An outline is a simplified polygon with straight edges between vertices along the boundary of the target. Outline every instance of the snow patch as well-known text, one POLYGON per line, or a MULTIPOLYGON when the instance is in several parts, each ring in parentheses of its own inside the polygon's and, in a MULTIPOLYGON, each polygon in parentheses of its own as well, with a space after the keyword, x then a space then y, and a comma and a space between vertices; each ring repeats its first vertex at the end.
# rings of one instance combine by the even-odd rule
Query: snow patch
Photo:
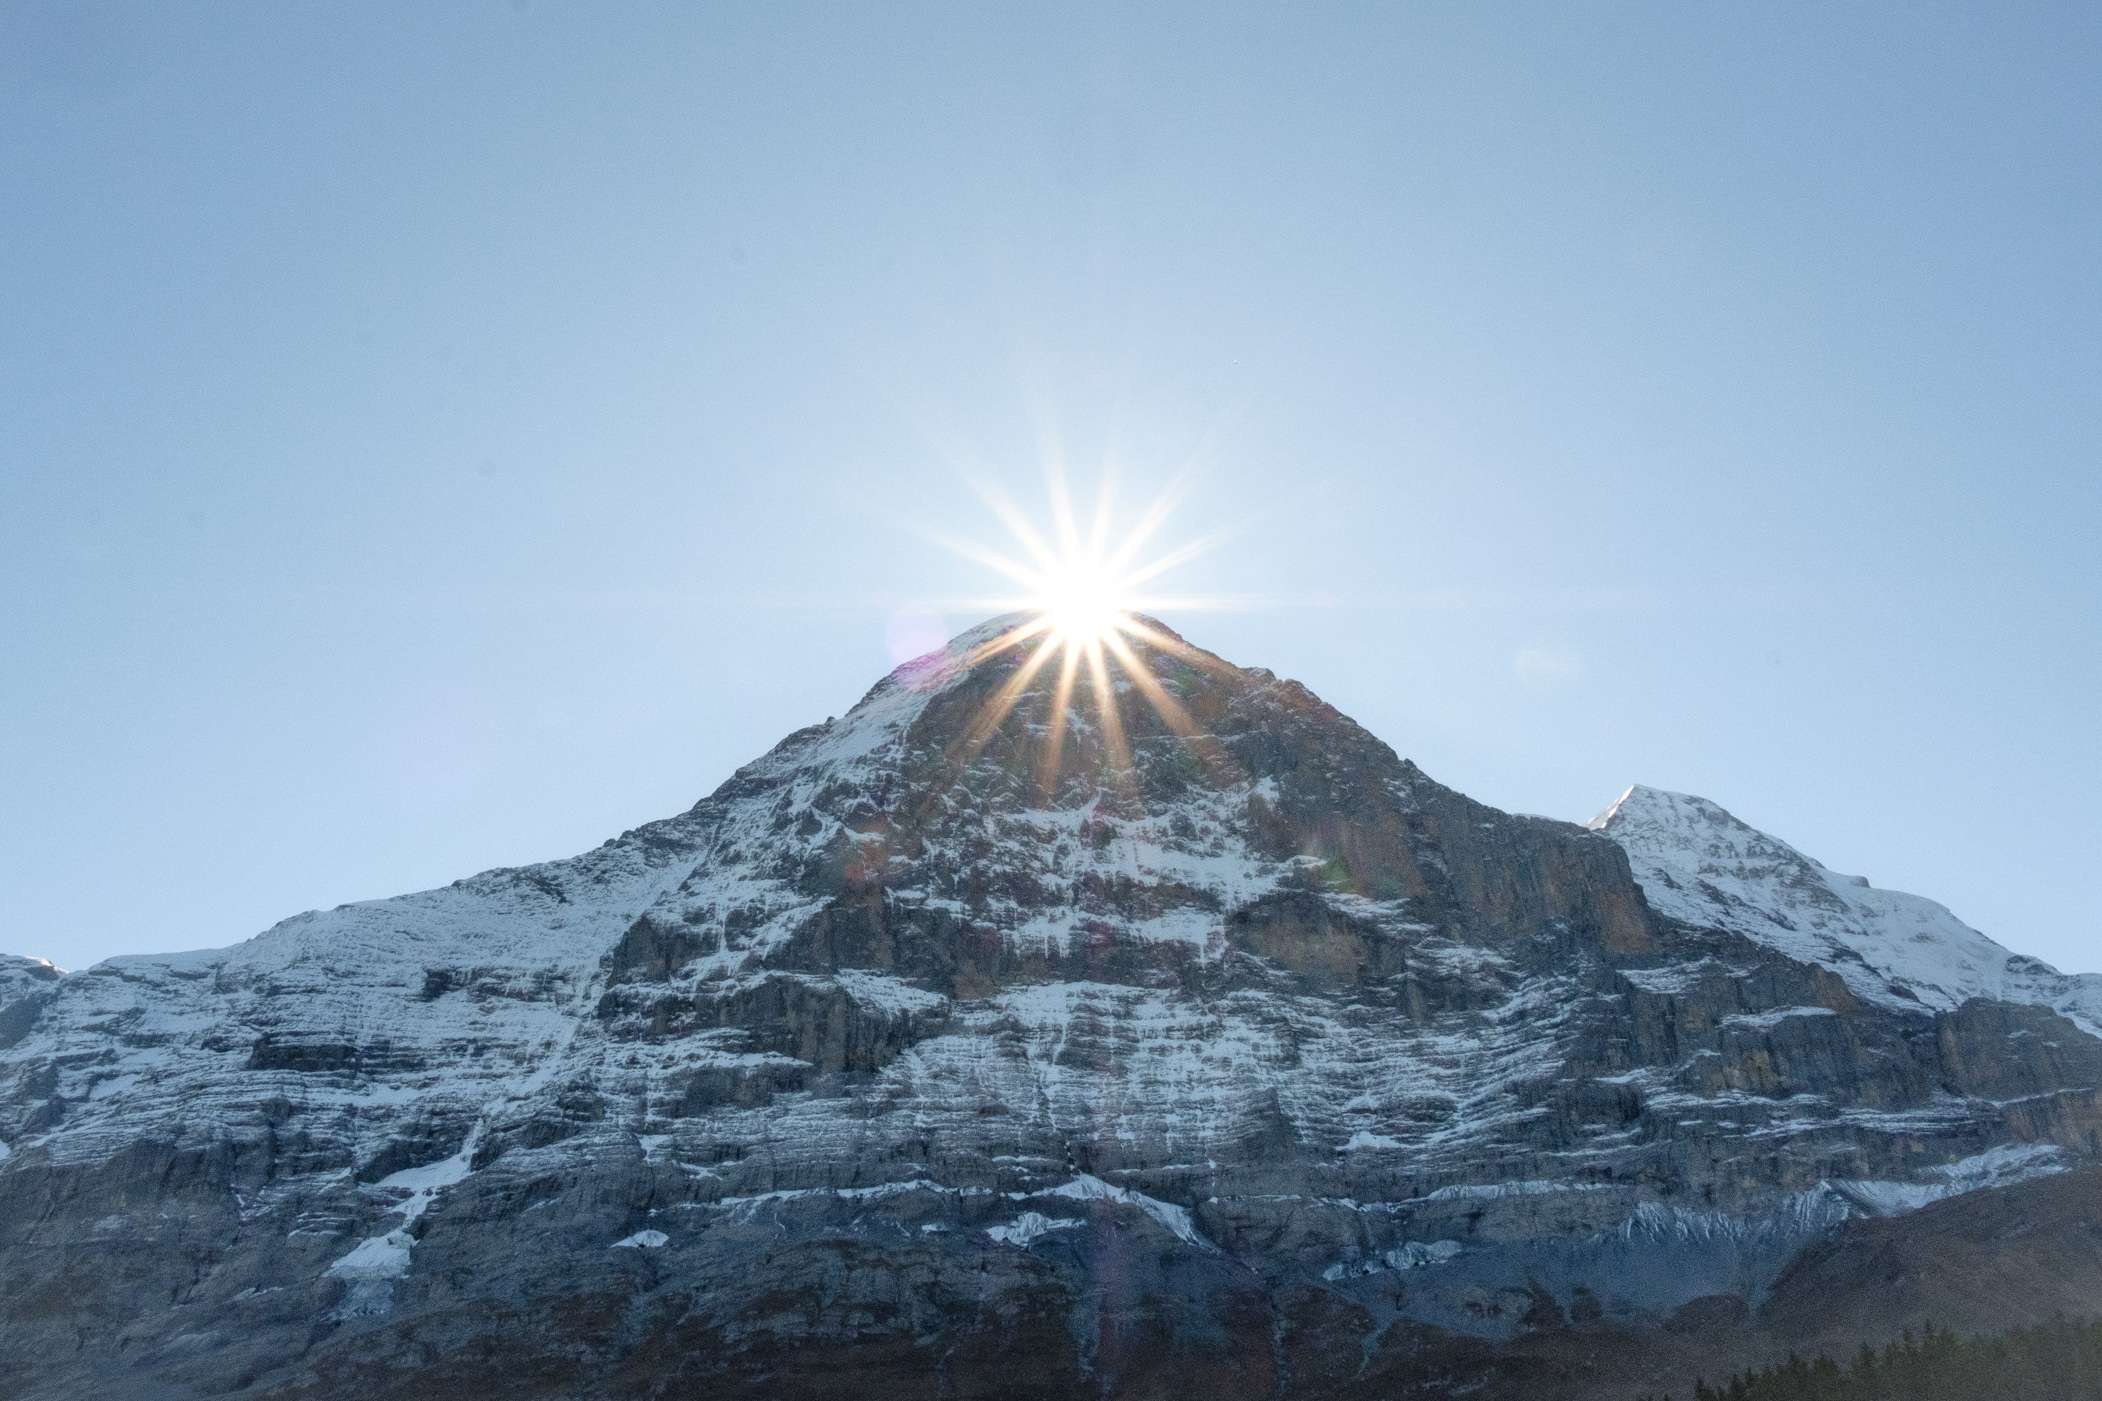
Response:
POLYGON ((2003 1187, 2069 1171, 2071 1165, 2062 1149, 2048 1144, 2004 1145, 1976 1155, 1927 1169, 1932 1181, 1843 1180, 1832 1183, 1832 1188, 1873 1216, 1900 1215, 1948 1198, 1990 1188, 2003 1187))
POLYGON ((1739 1027, 1770 1030, 1789 1018, 1830 1017, 1836 1015, 1831 1009, 1818 1006, 1797 1006, 1774 1009, 1754 1014, 1734 1014, 1723 1018, 1721 1024, 1726 1027, 1739 1027))
POLYGON ((840 969, 832 976, 837 985, 858 1003, 892 1013, 907 1014, 924 1014, 940 1010, 949 1004, 946 997, 919 987, 893 976, 866 969, 840 969))
POLYGON ((1084 1174, 1072 1181, 1039 1193, 1010 1193, 1010 1197, 1053 1196, 1077 1200, 1106 1200, 1133 1206, 1165 1228, 1180 1240, 1206 1250, 1215 1249, 1196 1229, 1188 1210, 1135 1191, 1110 1184, 1090 1174, 1084 1174))
POLYGON ((1587 1191, 1602 1191, 1613 1190, 1608 1184, 1535 1179, 1483 1184, 1456 1184, 1434 1190, 1423 1200, 1491 1200, 1587 1191))
POLYGON ((1652 968, 1620 969, 1621 976, 1641 990, 1658 995, 1678 995, 1691 991, 1708 976, 1741 976, 1741 970, 1733 969, 1713 958, 1705 957, 1692 963, 1652 968))
POLYGON ((1430 1242, 1407 1242, 1366 1259, 1336 1262, 1324 1269, 1322 1278, 1331 1282, 1386 1271, 1400 1272, 1445 1263, 1462 1254, 1465 1248, 1458 1241, 1446 1239, 1430 1242))
POLYGON ((1033 1210, 1021 1214, 1011 1223, 987 1228, 986 1234, 996 1241, 1019 1247, 1026 1247, 1037 1238, 1050 1232, 1083 1228, 1086 1224, 1084 1220, 1073 1218, 1050 1218, 1033 1210))
POLYGON ((368 1238, 331 1264, 326 1271, 327 1276, 353 1281, 389 1280, 400 1278, 407 1273, 415 1240, 406 1229, 397 1228, 382 1235, 368 1238))
POLYGON ((369 1237, 327 1267, 326 1276, 358 1281, 392 1280, 406 1275, 416 1239, 410 1228, 428 1209, 439 1192, 470 1176, 472 1159, 484 1129, 478 1121, 456 1153, 434 1162, 394 1172, 373 1185, 377 1190, 407 1190, 407 1196, 392 1208, 403 1216, 401 1225, 379 1236, 369 1237))

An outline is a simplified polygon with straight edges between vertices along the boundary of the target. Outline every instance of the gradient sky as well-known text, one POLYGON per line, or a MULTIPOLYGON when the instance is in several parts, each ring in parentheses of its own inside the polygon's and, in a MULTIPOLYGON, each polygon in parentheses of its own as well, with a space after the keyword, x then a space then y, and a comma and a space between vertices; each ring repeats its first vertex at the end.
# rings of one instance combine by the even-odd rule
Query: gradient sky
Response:
POLYGON ((1054 457, 1085 487, 1109 463, 1131 499, 1191 470, 1171 537, 1239 532, 1167 583, 1258 600, 1237 612, 1164 614, 1198 644, 1302 680, 1443 780, 1498 806, 1584 819, 1634 781, 1704 794, 1838 868, 1936 897, 2008 945, 2077 969, 2102 968, 2092 884, 2102 864, 2102 10, 2090 5, 1029 6, 53 5, 5 0, 0 29, 0 947, 79 966, 111 954, 234 942, 293 912, 572 852, 692 802, 792 728, 847 709, 913 638, 976 619, 915 608, 999 587, 918 533, 998 534, 965 483, 982 477, 1036 503, 1054 457))

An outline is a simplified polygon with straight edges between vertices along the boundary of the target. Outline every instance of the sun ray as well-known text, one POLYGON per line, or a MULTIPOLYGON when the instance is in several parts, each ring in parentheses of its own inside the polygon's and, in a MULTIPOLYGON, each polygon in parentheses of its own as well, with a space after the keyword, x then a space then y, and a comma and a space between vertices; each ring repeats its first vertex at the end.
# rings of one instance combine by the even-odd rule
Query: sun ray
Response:
POLYGON ((1179 700, 1172 696, 1131 648, 1123 636, 1111 631, 1103 636, 1102 645, 1121 665, 1125 673, 1164 722, 1180 737, 1188 739, 1199 735, 1197 726, 1179 700))
POLYGON ((1105 635, 1102 642, 1121 665, 1125 673, 1161 720, 1197 757, 1200 763, 1217 775, 1239 775, 1240 766, 1212 736, 1200 728, 1179 699, 1172 695, 1121 635, 1113 632, 1105 635))
POLYGON ((1090 679, 1113 780, 1128 795, 1135 791, 1130 751, 1113 687, 1105 662, 1101 639, 1097 637, 1088 641, 1085 650, 1090 679))
POLYGON ((969 764, 1000 727, 1036 675, 1060 651, 1055 636, 1046 636, 1027 659, 983 706, 957 747, 959 764, 969 764))
POLYGON ((1097 560, 1104 560, 1108 545, 1115 493, 1115 482, 1113 477, 1105 477, 1096 500, 1096 508, 1088 539, 1087 550, 1090 557, 1097 560))
POLYGON ((1123 631, 1144 641, 1149 645, 1190 664, 1218 674, 1231 674, 1238 670, 1230 664, 1154 626, 1145 619, 1127 616, 1122 626, 1123 631))
POLYGON ((1085 558, 1071 495, 1063 470, 1054 470, 1049 473, 1048 490, 1050 495, 1053 524, 1064 561, 1077 561, 1085 558))
POLYGON ((1142 612, 1166 607, 1195 609, 1231 606, 1217 595, 1164 595, 1144 586, 1221 545, 1229 535, 1217 532, 1162 550, 1153 547, 1184 492, 1187 472, 1179 474, 1146 502, 1129 531, 1115 529, 1115 484, 1106 467, 1088 511, 1080 510, 1061 459, 1047 451, 1047 504, 1031 515, 990 480, 969 483, 1011 540, 1007 550, 933 536, 959 555, 987 566, 1022 590, 1020 597, 994 599, 991 606, 1025 615, 971 649, 966 666, 1026 645, 1028 650, 981 703, 947 757, 958 766, 969 766, 1029 694, 1049 705, 1029 712, 1031 759, 1039 789, 1049 798, 1058 792, 1073 735, 1089 728, 1098 736, 1103 780, 1128 796, 1137 790, 1131 722, 1151 713, 1144 734, 1157 740, 1163 733, 1191 748, 1208 771, 1236 774, 1240 771, 1229 752, 1196 721, 1184 696, 1155 669, 1165 665, 1227 675, 1235 669, 1168 632, 1142 612), (1147 709, 1124 712, 1124 691, 1135 691, 1147 709), (1056 661, 1055 679, 1045 686, 1042 674, 1056 661))
POLYGON ((1048 617, 1039 616, 1016 624, 995 637, 975 646, 959 663, 965 670, 1049 630, 1053 624, 1048 617))
POLYGON ((1062 566, 1060 557, 1017 505, 1003 493, 989 484, 973 482, 972 489, 1033 559, 1041 573, 1047 575, 1055 574, 1062 566))
POLYGON ((1124 601, 1131 613, 1153 613, 1171 611, 1197 612, 1246 611, 1274 605, 1278 601, 1264 596, 1216 594, 1159 594, 1146 593, 1132 595, 1124 601))
POLYGON ((1223 544, 1229 537, 1222 532, 1186 543, 1121 576, 1119 582, 1126 588, 1132 588, 1201 556, 1223 544))
POLYGON ((1063 648, 1060 671, 1047 722, 1048 728, 1043 759, 1039 773, 1039 789, 1048 798, 1057 790, 1072 697, 1081 657, 1080 651, 1069 646, 1063 648))
POLYGON ((1145 509, 1130 533, 1102 563, 1103 570, 1112 575, 1118 575, 1128 568, 1131 561, 1165 522, 1178 502, 1182 492, 1182 479, 1178 478, 1162 489, 1145 509))
POLYGON ((1032 569, 996 551, 924 526, 914 526, 917 533, 957 555, 1000 573, 1024 589, 1033 593, 1041 592, 1046 577, 1042 571, 1032 569))

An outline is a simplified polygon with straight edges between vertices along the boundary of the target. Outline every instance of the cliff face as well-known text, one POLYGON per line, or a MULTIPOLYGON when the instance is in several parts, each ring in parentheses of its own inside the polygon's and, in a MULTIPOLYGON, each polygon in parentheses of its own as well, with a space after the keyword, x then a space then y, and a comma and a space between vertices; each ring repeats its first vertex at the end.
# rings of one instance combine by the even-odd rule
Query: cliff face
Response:
POLYGON ((7 1045, 24 1033, 33 1017, 32 1007, 55 990, 63 972, 45 960, 0 953, 0 1046, 7 1045))
POLYGON ((824 1394, 848 1378, 874 1394, 1107 1393, 1346 1394, 1355 1386, 1554 1390, 1505 1364, 1535 1339, 1601 1329, 1645 1336, 1702 1299, 1759 1307, 1788 1263, 1843 1225, 2056 1173, 2102 1151, 2102 1051, 2084 1002, 2048 971, 1973 985, 1877 965, 1838 915, 1795 944, 1797 869, 1718 884, 1706 812, 1674 828, 1671 794, 1626 801, 1597 830, 1494 811, 1441 786, 1295 683, 1226 664, 1161 631, 1134 645, 1142 666, 1102 689, 1031 662, 993 623, 887 678, 842 719, 797 732, 689 811, 566 862, 486 873, 442 890, 301 916, 226 951, 119 959, 61 979, 0 967, 0 1391, 37 1396, 360 1395, 824 1394))

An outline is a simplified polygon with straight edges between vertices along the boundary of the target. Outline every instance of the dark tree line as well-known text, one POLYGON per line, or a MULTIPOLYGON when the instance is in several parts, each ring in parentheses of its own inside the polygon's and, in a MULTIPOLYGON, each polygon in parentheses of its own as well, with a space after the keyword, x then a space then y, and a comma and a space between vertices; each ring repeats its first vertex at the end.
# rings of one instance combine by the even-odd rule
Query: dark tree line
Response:
POLYGON ((1692 1401, 2102 1401, 2102 1321, 2059 1321, 1998 1335, 1968 1338, 1930 1326, 1917 1335, 1908 1330, 1901 1339, 1879 1350, 1864 1345, 1846 1365, 1821 1357, 1811 1362, 1794 1357, 1782 1364, 1737 1375, 1719 1386, 1703 1382, 1696 1384, 1692 1401))

